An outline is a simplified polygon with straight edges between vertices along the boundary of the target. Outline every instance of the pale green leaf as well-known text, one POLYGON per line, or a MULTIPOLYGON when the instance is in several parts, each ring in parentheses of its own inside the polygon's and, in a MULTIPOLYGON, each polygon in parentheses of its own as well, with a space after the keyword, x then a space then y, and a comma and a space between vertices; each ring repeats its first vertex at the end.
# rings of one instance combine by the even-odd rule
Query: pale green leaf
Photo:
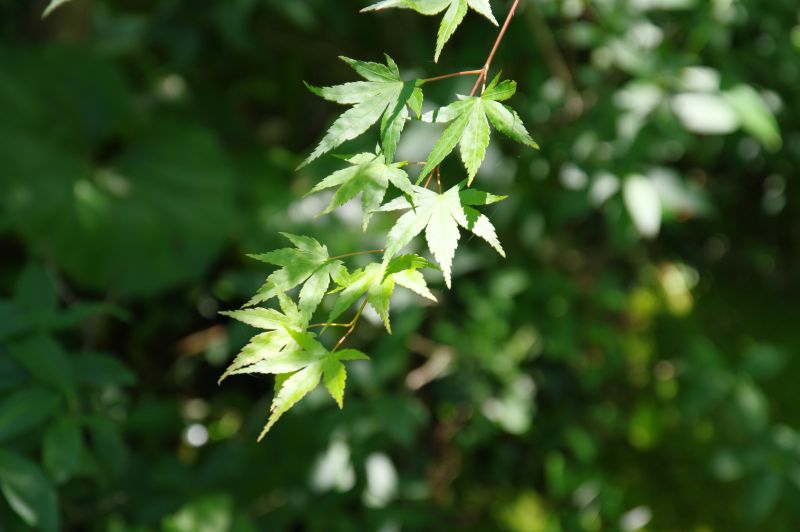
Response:
POLYGON ((426 228, 425 235, 429 249, 436 259, 442 270, 446 284, 450 289, 452 263, 460 236, 458 225, 453 216, 454 210, 461 210, 460 201, 458 195, 458 189, 454 187, 435 199, 429 223, 426 228))
POLYGON ((386 266, 384 273, 384 277, 407 270, 416 270, 424 268, 428 268, 439 269, 437 265, 431 262, 426 259, 415 254, 407 254, 392 258, 386 266))
POLYGON ((471 207, 467 206, 462 206, 465 217, 465 224, 459 219, 459 224, 466 229, 470 231, 477 236, 483 239, 493 247, 502 257, 506 256, 497 236, 495 229, 487 217, 471 207))
POLYGON ((510 99, 516 92, 517 85, 515 81, 506 80, 501 83, 492 83, 482 95, 482 98, 495 101, 504 101, 510 99))
MULTIPOLYGON (((417 204, 415 209, 404 214, 399 218, 388 234, 384 256, 386 262, 390 259, 409 243, 414 237, 424 230, 427 225, 430 218, 433 207, 431 201, 424 201, 420 204, 420 194, 417 192, 415 200, 417 204)), ((406 201, 407 208, 411 208, 411 204, 406 201)))
POLYGON ((276 309, 266 308, 250 308, 234 311, 222 311, 221 314, 232 318, 257 328, 268 330, 272 330, 281 329, 285 327, 291 327, 302 328, 302 323, 295 317, 287 316, 276 309))
MULTIPOLYGON (((250 255, 254 259, 281 267, 270 275, 262 286, 252 298, 246 303, 245 307, 268 301, 280 293, 288 291, 305 282, 321 271, 325 271, 330 275, 337 275, 339 270, 343 267, 342 263, 331 259, 326 247, 311 237, 281 233, 294 244, 297 248, 285 248, 258 255, 250 255)), ((317 306, 321 300, 313 288, 309 288, 301 299, 302 311, 308 320, 316 307, 311 304, 316 302, 317 306)), ((318 277, 314 280, 316 285, 323 281, 318 277)))
POLYGON ((399 72, 396 65, 392 59, 387 54, 387 65, 379 63, 356 60, 340 55, 340 59, 347 63, 354 70, 361 76, 368 81, 381 83, 386 82, 395 82, 399 81, 399 72))
POLYGON ((422 114, 422 107, 424 99, 423 91, 421 87, 415 87, 407 103, 408 106, 415 115, 418 120, 422 114))
POLYGON ((399 164, 386 164, 383 154, 359 154, 347 160, 354 166, 335 172, 316 185, 308 194, 339 186, 323 213, 328 213, 344 204, 355 197, 361 195, 364 228, 365 230, 372 215, 380 205, 390 182, 405 193, 410 193, 411 184, 406 173, 401 169, 399 164))
POLYGON ((267 423, 257 440, 261 441, 278 419, 293 406, 309 393, 314 390, 321 380, 322 374, 321 368, 319 364, 314 364, 303 369, 295 373, 284 381, 278 393, 275 397, 271 406, 271 414, 267 423))
POLYGON ((362 9, 362 12, 372 11, 390 8, 401 8, 412 9, 423 15, 434 15, 439 13, 448 7, 452 0, 384 0, 362 9))
POLYGON ((400 285, 431 301, 436 302, 437 300, 429 289, 425 280, 421 272, 414 270, 405 270, 392 275, 393 280, 399 285, 400 285))
POLYGON ((353 349, 346 349, 337 352, 336 357, 341 361, 350 361, 369 360, 369 357, 363 353, 357 350, 353 349))
POLYGON ((460 144, 461 157, 468 174, 468 185, 472 181, 484 158, 490 137, 489 121, 501 132, 514 140, 535 148, 539 148, 530 136, 516 113, 508 107, 494 100, 509 97, 515 91, 515 83, 508 81, 498 83, 499 75, 492 82, 484 95, 480 97, 463 97, 458 101, 438 110, 424 115, 422 120, 434 122, 451 122, 448 127, 433 147, 419 176, 417 184, 421 183, 453 150, 455 146, 460 144))
MULTIPOLYGON (((390 212, 399 210, 403 210, 407 209, 412 208, 412 204, 409 201, 407 197, 402 196, 396 198, 381 206, 376 212, 390 212)), ((411 193, 413 196, 413 187, 411 193)))
POLYGON ((505 200, 509 196, 500 196, 471 188, 461 189, 459 193, 462 205, 490 205, 505 200))
POLYGON ((342 407, 345 379, 344 367, 340 362, 346 360, 365 360, 366 356, 355 350, 344 350, 340 352, 331 352, 318 342, 311 333, 286 330, 298 348, 288 352, 284 352, 266 357, 255 365, 259 372, 276 374, 276 393, 271 406, 271 415, 259 438, 259 442, 281 416, 306 395, 316 388, 323 376, 325 385, 339 406, 342 407))
POLYGON ((380 130, 381 148, 387 162, 393 161, 402 132, 409 118, 408 110, 404 105, 400 110, 398 115, 393 115, 387 112, 382 117, 380 130))
POLYGON ((305 82, 306 87, 314 94, 332 102, 348 105, 353 105, 379 94, 383 89, 381 85, 366 81, 361 81, 357 82, 351 82, 336 86, 328 87, 315 87, 305 82))
POLYGON ((394 289, 395 283, 393 277, 384 278, 381 282, 382 273, 378 271, 375 280, 371 285, 369 289, 367 298, 368 302, 380 317, 388 333, 391 334, 392 331, 389 317, 390 301, 394 289))
POLYGON ((322 363, 323 379, 324 383, 331 396, 336 402, 340 409, 343 407, 343 401, 346 379, 346 368, 340 361, 335 358, 328 358, 322 363))
POLYGON ((462 160, 467 170, 468 178, 468 185, 471 183, 478 171, 485 156, 486 150, 489 144, 490 136, 490 132, 489 123, 480 100, 478 100, 469 117, 469 121, 460 140, 460 150, 462 160))
POLYGON ((245 371, 237 371, 238 374, 244 373, 251 374, 282 374, 294 372, 321 361, 321 354, 316 351, 309 351, 301 349, 297 346, 295 346, 276 353, 272 353, 262 357, 259 361, 247 367, 245 371))
POLYGON ((513 140, 521 143, 533 148, 538 149, 538 145, 531 137, 516 112, 501 103, 490 100, 485 102, 485 106, 486 113, 493 126, 499 131, 513 140))
POLYGON ((336 278, 339 274, 339 270, 344 266, 338 261, 324 265, 313 274, 305 283, 299 293, 299 309, 306 319, 310 319, 314 312, 318 307, 328 290, 332 277, 336 278))
POLYGON ((299 167, 302 167, 345 142, 361 135, 382 116, 390 102, 391 97, 387 98, 382 92, 359 103, 341 115, 331 126, 326 134, 312 153, 299 167))
POLYGON ((348 285, 339 293, 327 319, 328 322, 333 322, 357 301, 367 292, 379 273, 374 270, 376 265, 372 264, 363 270, 357 270, 348 281, 348 285))
POLYGON ((741 84, 725 92, 724 97, 738 116, 742 129, 753 136, 770 152, 774 152, 781 148, 782 142, 780 131, 776 118, 759 93, 749 85, 741 84))
POLYGON ((466 112, 462 111, 457 118, 455 118, 435 144, 427 158, 426 163, 417 180, 417 184, 421 183, 453 150, 460 141, 465 130, 470 121, 471 111, 474 106, 475 99, 471 100, 472 105, 464 108, 470 112, 466 112))
POLYGON ((499 25, 493 14, 489 0, 468 0, 469 7, 478 13, 485 17, 496 26, 499 25))
POLYGON ((496 26, 497 22, 492 12, 489 0, 382 0, 361 10, 363 12, 381 10, 391 8, 411 9, 423 15, 435 15, 445 11, 438 33, 435 60, 437 62, 442 49, 460 24, 469 8, 485 17, 496 26))
MULTIPOLYGON (((460 236, 458 227, 461 226, 487 241, 504 257, 504 252, 496 236, 494 228, 487 218, 471 207, 462 205, 460 193, 461 185, 457 185, 442 194, 438 194, 421 187, 416 187, 414 200, 416 207, 401 216, 389 233, 383 262, 388 266, 391 262, 392 257, 404 247, 417 235, 424 230, 428 248, 436 259, 443 272, 447 286, 451 287, 451 267, 460 236)), ((484 197, 486 193, 479 193, 477 198, 484 197)))
POLYGON ((248 368, 265 359, 281 352, 289 347, 293 342, 292 338, 284 328, 279 330, 271 331, 254 336, 236 357, 233 362, 226 370, 219 380, 221 382, 230 375, 236 374, 249 373, 248 368))
POLYGON ((444 46, 452 36, 457 28, 463 20, 467 12, 468 8, 467 0, 453 0, 445 13, 440 25, 437 37, 435 56, 433 60, 437 63, 444 46))
POLYGON ((410 106, 419 112, 422 96, 417 80, 404 82, 394 61, 387 55, 385 64, 353 60, 345 57, 341 58, 367 81, 348 83, 334 87, 316 87, 307 85, 312 92, 330 101, 354 106, 342 114, 331 126, 322 140, 312 153, 300 166, 304 166, 325 153, 329 152, 343 143, 359 136, 380 119, 380 130, 381 144, 387 162, 391 162, 395 153, 400 134, 408 117, 406 106, 410 106))

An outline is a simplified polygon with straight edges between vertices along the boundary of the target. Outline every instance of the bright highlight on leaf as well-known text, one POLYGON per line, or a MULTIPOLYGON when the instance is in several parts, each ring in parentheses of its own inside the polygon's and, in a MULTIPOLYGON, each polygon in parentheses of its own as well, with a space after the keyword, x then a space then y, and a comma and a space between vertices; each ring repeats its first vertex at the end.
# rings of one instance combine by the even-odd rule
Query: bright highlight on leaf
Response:
POLYGON ((391 8, 398 8, 411 9, 421 14, 431 16, 445 11, 438 32, 434 61, 437 62, 444 47, 463 20, 469 8, 480 14, 497 26, 498 24, 493 14, 489 0, 383 0, 363 9, 362 12, 379 10, 391 8))
POLYGON ((305 282, 300 294, 299 302, 301 311, 309 318, 319 304, 328 288, 331 278, 336 279, 345 272, 343 263, 330 257, 326 246, 322 245, 313 238, 281 233, 297 247, 285 248, 258 255, 251 255, 255 260, 282 267, 269 276, 264 284, 245 306, 251 306, 268 301, 280 293, 288 291, 305 282))
POLYGON ((354 106, 342 114, 331 126, 322 140, 312 153, 299 167, 302 167, 345 142, 361 135, 380 119, 380 142, 383 153, 387 162, 392 162, 404 126, 409 117, 408 109, 409 105, 418 115, 422 99, 422 91, 417 80, 402 81, 398 67, 387 54, 387 64, 358 61, 344 57, 340 58, 347 63, 366 81, 353 82, 333 87, 315 87, 307 84, 308 88, 315 94, 329 101, 354 106))
POLYGON ((333 322, 357 301, 363 297, 381 318, 387 331, 391 334, 391 327, 389 319, 389 311, 390 299, 396 283, 434 302, 437 300, 428 288, 423 276, 418 269, 436 266, 417 255, 406 255, 396 258, 385 265, 377 263, 370 264, 366 268, 357 270, 350 275, 342 285, 342 289, 328 317, 328 322, 333 322))
POLYGON ((384 259, 385 263, 409 243, 413 238, 424 230, 428 247, 442 269, 447 287, 451 287, 451 273, 452 263, 460 236, 459 226, 470 231, 487 241, 502 257, 506 255, 496 235, 495 229, 489 220, 472 207, 463 205, 459 194, 460 184, 443 193, 437 193, 415 185, 414 207, 403 197, 384 206, 381 210, 388 211, 404 209, 412 209, 400 217, 388 235, 384 259))
POLYGON ((386 164, 384 156, 380 154, 361 153, 347 159, 351 167, 335 172, 316 185, 308 194, 335 187, 339 187, 326 208, 321 214, 328 214, 360 194, 363 213, 363 227, 365 231, 373 213, 381 204, 390 183, 404 193, 410 195, 412 191, 412 185, 406 173, 400 168, 401 164, 386 164))
POLYGON ((435 122, 449 122, 450 124, 434 146, 416 183, 420 183, 459 145, 462 161, 467 171, 469 186, 477 173, 484 158, 490 139, 490 123, 499 131, 513 140, 533 148, 538 148, 538 144, 532 139, 516 112, 501 102, 513 96, 516 90, 516 83, 512 81, 499 82, 499 75, 491 83, 480 97, 464 97, 455 103, 424 116, 423 120, 435 122))

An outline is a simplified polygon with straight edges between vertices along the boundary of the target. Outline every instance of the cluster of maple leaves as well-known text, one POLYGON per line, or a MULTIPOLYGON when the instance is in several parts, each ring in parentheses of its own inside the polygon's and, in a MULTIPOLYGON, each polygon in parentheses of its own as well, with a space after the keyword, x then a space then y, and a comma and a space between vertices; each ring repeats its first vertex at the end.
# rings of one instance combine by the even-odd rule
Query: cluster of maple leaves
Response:
MULTIPOLYGON (((490 139, 491 127, 525 146, 538 147, 514 110, 503 103, 516 93, 516 83, 495 77, 478 96, 459 96, 456 102, 423 115, 423 85, 430 80, 403 80, 395 62, 387 55, 385 64, 342 58, 363 80, 330 87, 307 86, 315 94, 332 102, 352 106, 338 117, 301 167, 364 133, 379 122, 379 142, 375 153, 362 153, 343 159, 349 165, 325 178, 308 193, 336 189, 323 215, 360 196, 365 231, 374 213, 404 211, 387 235, 382 260, 351 271, 342 260, 354 254, 331 256, 327 248, 311 237, 283 234, 294 246, 251 257, 277 267, 244 308, 224 314, 264 331, 251 339, 220 379, 236 374, 276 374, 275 396, 268 421, 259 438, 263 437, 279 418, 322 382, 341 409, 346 379, 345 361, 369 359, 365 354, 353 349, 339 349, 358 321, 366 305, 375 309, 390 334, 390 298, 398 285, 436 302, 420 270, 427 268, 441 269, 447 288, 451 287, 451 271, 462 228, 483 239, 501 255, 506 256, 490 220, 476 209, 506 198, 470 188, 485 156, 490 139), (407 161, 393 161, 405 123, 412 119, 448 124, 428 156, 414 183, 406 171, 407 161), (458 147, 466 172, 466 179, 446 190, 433 191, 427 188, 436 169, 458 147), (331 350, 320 343, 312 329, 338 328, 347 330, 331 350), (428 248, 436 264, 416 254, 400 254, 423 230, 428 248), (325 322, 313 325, 311 321, 327 296, 334 298, 325 322), (358 309, 349 323, 334 323, 353 306, 358 309), (390 185, 398 192, 394 198, 384 203, 390 185), (277 298, 279 309, 258 306, 277 298), (287 294, 297 291, 296 302, 287 294)), ((385 0, 368 7, 365 11, 396 7, 412 9, 427 16, 445 12, 436 44, 436 60, 470 7, 496 24, 488 0, 385 0)))

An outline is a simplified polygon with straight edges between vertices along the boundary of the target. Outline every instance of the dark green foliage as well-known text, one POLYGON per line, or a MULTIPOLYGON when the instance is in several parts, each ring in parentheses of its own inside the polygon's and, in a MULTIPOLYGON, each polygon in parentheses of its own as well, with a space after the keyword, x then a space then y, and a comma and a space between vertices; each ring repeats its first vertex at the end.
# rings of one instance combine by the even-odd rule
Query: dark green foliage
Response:
MULTIPOLYGON (((510 104, 542 148, 537 152, 494 132, 483 162, 470 190, 458 147, 441 165, 443 192, 464 181, 459 200, 490 218, 507 259, 463 229, 446 291, 442 273, 427 268, 423 280, 436 304, 405 290, 394 290, 389 336, 379 313, 384 297, 378 292, 345 346, 370 354, 370 361, 345 361, 347 380, 335 362, 321 361, 316 389, 284 415, 261 444, 256 444, 273 396, 272 374, 216 381, 255 330, 217 313, 245 302, 279 266, 245 258, 245 254, 299 247, 277 233, 313 235, 330 257, 379 247, 404 210, 374 213, 364 234, 360 195, 319 219, 340 186, 303 197, 327 176, 353 165, 330 154, 294 172, 345 107, 317 98, 301 82, 335 86, 361 79, 337 55, 385 63, 384 51, 395 59, 406 81, 480 67, 498 29, 470 11, 433 64, 442 11, 430 18, 400 9, 356 14, 373 2, 238 0, 230 2, 71 0, 41 20, 47 2, 0 1, 0 529, 14 532, 40 528, 72 531, 373 530, 631 530, 796 531, 800 522, 800 416, 797 411, 800 215, 798 206, 800 34, 797 3, 789 0, 568 2, 522 0, 492 67, 519 83, 510 104), (342 411, 335 404, 343 384, 347 392, 342 411)), ((413 97, 394 161, 423 161, 449 123, 427 124, 428 113, 470 92, 474 75, 427 83, 419 121, 413 97)), ((331 262, 308 273, 330 292, 382 259, 380 253, 343 258, 348 279, 331 262)), ((434 258, 422 236, 395 257, 397 267, 419 273, 434 258)), ((377 152, 380 118, 361 136, 336 149, 343 157, 377 152)), ((405 208, 413 195, 389 182, 382 202, 405 208)), ((328 352, 344 330, 314 328, 328 352)), ((340 291, 319 302, 317 317, 327 319, 340 291)), ((490 7, 501 24, 512 2, 493 0, 490 7)), ((414 183, 423 165, 399 167, 414 183)), ((256 306, 283 311, 276 296, 256 306)), ((336 321, 352 320, 356 303, 336 321)))

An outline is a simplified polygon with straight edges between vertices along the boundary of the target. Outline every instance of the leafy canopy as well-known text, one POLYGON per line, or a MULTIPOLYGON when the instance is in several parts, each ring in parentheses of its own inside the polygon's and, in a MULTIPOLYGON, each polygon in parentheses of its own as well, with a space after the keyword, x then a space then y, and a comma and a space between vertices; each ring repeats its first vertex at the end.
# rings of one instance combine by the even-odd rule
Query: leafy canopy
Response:
MULTIPOLYGON (((506 255, 490 220, 474 207, 500 203, 505 197, 469 188, 485 156, 490 137, 490 123, 504 135, 533 148, 538 147, 514 111, 502 103, 512 97, 517 89, 514 81, 499 82, 499 74, 479 96, 461 97, 454 103, 422 115, 423 83, 453 77, 449 75, 423 80, 402 81, 397 64, 387 55, 385 64, 342 58, 363 80, 330 87, 307 86, 314 93, 327 100, 352 107, 340 115, 301 167, 359 136, 380 121, 378 144, 374 153, 361 153, 341 158, 349 165, 323 178, 307 194, 333 191, 327 207, 319 214, 326 214, 360 197, 364 231, 376 212, 408 211, 399 216, 386 237, 385 249, 331 256, 325 246, 313 238, 283 233, 293 246, 251 257, 277 267, 244 308, 223 314, 264 331, 251 338, 219 380, 235 374, 275 374, 276 389, 269 418, 259 438, 263 437, 281 416, 322 382, 341 409, 346 379, 345 361, 367 359, 366 354, 350 349, 338 349, 352 333, 367 306, 374 309, 391 335, 390 306, 395 287, 401 286, 430 301, 437 302, 421 271, 426 268, 441 269, 448 289, 452 283, 452 265, 463 228, 488 242, 502 257, 506 255), (406 122, 414 118, 428 122, 450 123, 423 165, 415 186, 406 172, 408 161, 393 161, 406 122), (419 185, 458 145, 467 171, 466 179, 443 192, 430 190, 419 185), (436 264, 416 254, 399 254, 422 232, 436 264), (349 270, 342 258, 383 252, 382 260, 349 270), (345 330, 331 350, 322 343, 323 336, 332 330, 345 330), (327 321, 311 325, 311 318, 321 310, 327 311, 327 321), (335 322, 353 307, 357 310, 347 323, 335 322), (257 307, 277 297, 280 309, 257 307), (400 195, 383 204, 391 184, 400 195), (295 290, 297 302, 289 294, 295 290), (326 294, 333 299, 326 305, 326 294)), ((412 9, 428 16, 444 12, 437 42, 436 60, 470 7, 496 24, 488 0, 385 0, 368 7, 367 11, 395 7, 412 9)), ((482 80, 489 65, 479 72, 482 80)))

